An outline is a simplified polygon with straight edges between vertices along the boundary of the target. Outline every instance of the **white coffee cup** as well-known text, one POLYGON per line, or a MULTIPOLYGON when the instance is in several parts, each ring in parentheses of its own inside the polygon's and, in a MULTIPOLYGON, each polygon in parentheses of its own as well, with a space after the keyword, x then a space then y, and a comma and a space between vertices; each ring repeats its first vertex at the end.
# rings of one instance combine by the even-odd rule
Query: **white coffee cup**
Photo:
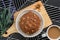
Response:
POLYGON ((34 37, 41 33, 43 29, 44 25, 44 21, 42 16, 41 13, 35 10, 30 9, 32 10, 24 10, 19 13, 16 19, 16 28, 17 30, 22 36, 27 37, 34 37), (41 24, 39 30, 33 34, 29 35, 28 35, 21 30, 19 24, 20 19, 22 16, 28 12, 31 11, 35 13, 37 16, 38 14, 38 16, 41 20, 41 24))
POLYGON ((42 37, 46 37, 47 36, 50 40, 59 40, 60 39, 60 35, 58 38, 54 39, 51 39, 53 38, 49 37, 48 32, 51 27, 56 27, 60 29, 60 27, 57 25, 53 25, 49 26, 46 33, 42 34, 42 37))

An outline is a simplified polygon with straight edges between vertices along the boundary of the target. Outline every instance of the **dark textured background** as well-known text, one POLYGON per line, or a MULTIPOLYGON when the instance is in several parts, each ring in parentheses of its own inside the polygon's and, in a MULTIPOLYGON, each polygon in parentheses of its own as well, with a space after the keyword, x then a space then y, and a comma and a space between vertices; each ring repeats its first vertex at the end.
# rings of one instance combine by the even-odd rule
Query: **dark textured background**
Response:
POLYGON ((60 0, 48 0, 46 4, 51 5, 58 7, 60 7, 60 0))

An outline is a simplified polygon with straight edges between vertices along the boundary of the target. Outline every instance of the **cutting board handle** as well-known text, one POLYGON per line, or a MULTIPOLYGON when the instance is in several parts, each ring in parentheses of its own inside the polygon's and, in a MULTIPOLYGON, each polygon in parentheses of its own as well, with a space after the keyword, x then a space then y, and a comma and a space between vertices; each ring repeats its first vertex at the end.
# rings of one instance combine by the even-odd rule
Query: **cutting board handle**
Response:
POLYGON ((5 33, 1 36, 5 37, 8 37, 10 34, 18 32, 15 26, 15 24, 13 24, 6 32, 8 33, 5 33))

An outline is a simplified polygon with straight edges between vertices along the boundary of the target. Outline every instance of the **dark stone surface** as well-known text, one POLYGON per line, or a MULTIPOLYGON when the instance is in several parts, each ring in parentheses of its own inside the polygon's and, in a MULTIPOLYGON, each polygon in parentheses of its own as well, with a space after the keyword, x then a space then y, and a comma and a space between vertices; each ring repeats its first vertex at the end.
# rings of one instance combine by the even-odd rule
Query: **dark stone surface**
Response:
POLYGON ((58 7, 60 7, 60 0, 48 0, 46 4, 51 5, 58 7))

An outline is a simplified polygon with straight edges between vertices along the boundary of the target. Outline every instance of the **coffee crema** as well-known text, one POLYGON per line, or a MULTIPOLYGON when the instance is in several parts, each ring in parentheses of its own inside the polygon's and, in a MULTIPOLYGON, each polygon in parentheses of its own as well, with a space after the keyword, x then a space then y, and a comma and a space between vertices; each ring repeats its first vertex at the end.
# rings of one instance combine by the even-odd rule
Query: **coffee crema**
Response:
POLYGON ((40 17, 39 19, 38 14, 37 16, 34 12, 30 11, 29 12, 23 15, 20 20, 19 25, 22 31, 27 34, 32 34, 39 30, 41 22, 40 17))
POLYGON ((48 30, 48 36, 53 39, 57 39, 60 35, 60 29, 57 27, 54 26, 52 27, 48 30))

